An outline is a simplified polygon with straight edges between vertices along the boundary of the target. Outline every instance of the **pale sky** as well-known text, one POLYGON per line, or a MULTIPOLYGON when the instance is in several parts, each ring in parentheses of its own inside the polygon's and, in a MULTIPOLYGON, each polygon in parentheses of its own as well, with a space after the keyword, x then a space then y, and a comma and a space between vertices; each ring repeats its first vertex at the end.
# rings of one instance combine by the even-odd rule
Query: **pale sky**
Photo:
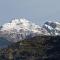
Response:
POLYGON ((33 22, 40 25, 41 24, 42 24, 47 21, 51 21, 49 20, 54 21, 60 21, 60 0, 0 0, 0 25, 4 24, 5 23, 10 21, 15 18, 25 18, 32 21, 33 22))

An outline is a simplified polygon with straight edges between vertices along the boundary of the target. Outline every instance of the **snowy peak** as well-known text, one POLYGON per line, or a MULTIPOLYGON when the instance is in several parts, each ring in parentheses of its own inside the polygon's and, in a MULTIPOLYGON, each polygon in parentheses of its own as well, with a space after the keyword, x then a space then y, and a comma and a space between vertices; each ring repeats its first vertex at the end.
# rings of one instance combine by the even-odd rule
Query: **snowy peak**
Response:
POLYGON ((12 20, 10 23, 6 23, 2 26, 1 31, 5 31, 12 32, 13 31, 20 32, 20 30, 24 31, 22 30, 26 31, 29 31, 34 33, 43 34, 43 33, 45 30, 41 27, 40 26, 33 23, 25 19, 16 19, 12 20))
POLYGON ((3 36, 7 38, 7 40, 14 42, 16 42, 26 38, 30 38, 38 35, 48 35, 47 31, 43 28, 38 25, 35 24, 25 19, 15 19, 11 21, 12 22, 6 23, 4 24, 0 30, 2 36, 3 36))
POLYGON ((29 38, 40 35, 44 35, 53 36, 51 35, 57 36, 55 35, 60 35, 60 23, 58 22, 53 22, 51 21, 45 22, 43 26, 41 28, 40 26, 33 23, 26 19, 13 19, 15 20, 10 21, 12 22, 6 23, 0 27, 0 36, 2 36, 6 38, 7 38, 8 41, 15 42, 22 40, 26 38, 29 38))
POLYGON ((16 28, 18 24, 19 25, 24 25, 23 28, 26 24, 27 26, 28 21, 24 19, 15 19, 13 20, 9 23, 5 23, 3 26, 2 30, 6 30, 16 28))
POLYGON ((4 31, 4 30, 8 31, 16 29, 16 30, 25 29, 23 30, 28 30, 36 32, 38 32, 38 29, 36 28, 42 28, 40 26, 36 25, 33 23, 32 23, 25 19, 14 19, 16 20, 12 20, 12 22, 4 24, 1 30, 4 31))
POLYGON ((50 21, 46 22, 43 26, 43 28, 45 28, 50 34, 51 35, 60 35, 60 23, 59 22, 55 22, 50 21))

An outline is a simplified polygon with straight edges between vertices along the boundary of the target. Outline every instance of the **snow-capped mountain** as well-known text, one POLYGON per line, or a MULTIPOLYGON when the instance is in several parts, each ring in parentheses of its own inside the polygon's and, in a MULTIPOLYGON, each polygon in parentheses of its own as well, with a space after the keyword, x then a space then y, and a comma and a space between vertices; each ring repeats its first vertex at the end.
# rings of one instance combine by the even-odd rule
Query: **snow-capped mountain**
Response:
POLYGON ((49 21, 45 23, 44 24, 41 28, 40 26, 35 24, 31 22, 26 19, 13 19, 15 20, 10 21, 12 22, 6 23, 4 25, 0 26, 0 37, 4 37, 5 38, 9 41, 12 42, 16 42, 22 40, 26 38, 30 38, 38 35, 46 35, 50 36, 55 35, 53 36, 60 35, 60 23, 58 22, 53 22, 49 21))
POLYGON ((49 35, 49 34, 45 28, 40 27, 40 26, 33 23, 25 19, 13 19, 15 20, 10 21, 12 22, 6 23, 5 24, 1 26, 0 31, 0 36, 3 36, 7 38, 7 40, 14 42, 16 42, 26 38, 30 38, 35 36, 38 35, 49 35))
POLYGON ((47 33, 51 33, 49 34, 55 36, 57 35, 60 35, 60 23, 59 22, 55 22, 50 21, 46 22, 43 26, 43 28, 44 28, 49 32, 47 33))

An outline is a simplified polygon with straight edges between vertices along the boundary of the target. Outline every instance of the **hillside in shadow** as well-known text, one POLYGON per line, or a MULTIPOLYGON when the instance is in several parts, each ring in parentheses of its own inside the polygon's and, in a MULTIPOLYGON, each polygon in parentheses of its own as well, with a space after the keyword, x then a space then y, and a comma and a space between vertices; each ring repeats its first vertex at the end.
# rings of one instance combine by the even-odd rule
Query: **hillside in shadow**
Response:
POLYGON ((22 40, 9 46, 7 47, 9 48, 6 48, 0 49, 0 60, 60 60, 60 36, 38 36, 28 39, 22 40))

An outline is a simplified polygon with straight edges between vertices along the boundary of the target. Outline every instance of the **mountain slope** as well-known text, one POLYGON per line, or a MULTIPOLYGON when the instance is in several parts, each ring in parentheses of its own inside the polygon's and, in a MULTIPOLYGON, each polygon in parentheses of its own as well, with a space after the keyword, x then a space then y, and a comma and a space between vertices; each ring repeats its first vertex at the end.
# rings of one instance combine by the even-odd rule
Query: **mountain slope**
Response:
POLYGON ((52 36, 60 35, 60 23, 59 22, 55 22, 49 21, 45 23, 44 24, 41 28, 40 26, 35 24, 31 22, 26 19, 13 19, 15 20, 10 21, 12 22, 6 23, 0 27, 0 37, 4 37, 5 38, 10 42, 17 42, 21 40, 23 40, 27 38, 31 38, 35 36, 43 35, 47 35, 52 36))
POLYGON ((49 35, 55 35, 53 36, 60 35, 60 23, 59 22, 55 22, 50 21, 46 22, 43 26, 43 28, 45 28, 48 32, 49 33, 51 34, 49 35))
POLYGON ((0 53, 1 60, 3 59, 7 60, 60 60, 60 36, 38 36, 28 39, 22 40, 18 42, 13 44, 7 48, 3 49, 0 50, 1 54, 0 53), (5 58, 3 58, 3 57, 4 57, 5 58))
POLYGON ((15 19, 13 20, 9 23, 4 24, 1 28, 0 30, 1 36, 2 36, 6 37, 8 41, 16 42, 26 38, 30 38, 38 35, 48 35, 47 31, 43 28, 38 25, 35 24, 25 19, 15 19))

